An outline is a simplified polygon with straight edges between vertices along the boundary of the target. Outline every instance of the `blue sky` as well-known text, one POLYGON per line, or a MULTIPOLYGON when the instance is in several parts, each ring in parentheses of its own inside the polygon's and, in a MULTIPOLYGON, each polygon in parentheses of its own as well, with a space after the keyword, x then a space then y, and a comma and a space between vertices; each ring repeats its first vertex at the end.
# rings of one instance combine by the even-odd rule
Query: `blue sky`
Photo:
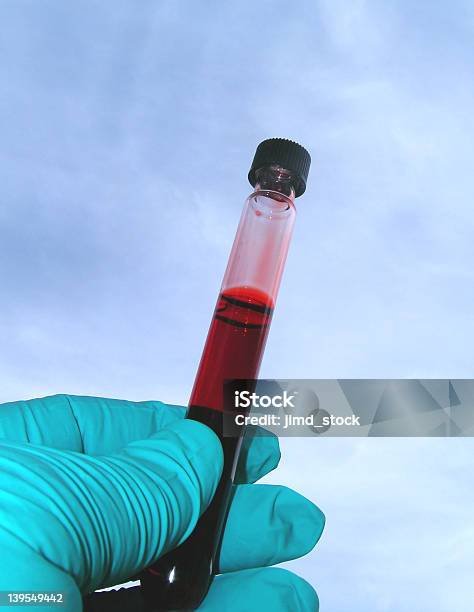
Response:
MULTIPOLYGON (((307 194, 298 202, 297 224, 261 375, 284 378, 381 377, 472 377, 474 273, 472 146, 474 139, 474 7, 471 2, 380 2, 357 0, 231 2, 130 1, 1 0, 0 7, 0 181, 0 339, 0 401, 66 392, 186 403, 242 204, 250 189, 245 177, 257 143, 275 135, 296 139, 311 151, 313 162, 307 194)), ((473 609, 466 578, 473 568, 472 444, 470 440, 311 440, 284 440, 284 463, 270 480, 294 483, 325 510, 329 523, 319 551, 291 566, 316 584, 325 610, 444 611, 473 609)))

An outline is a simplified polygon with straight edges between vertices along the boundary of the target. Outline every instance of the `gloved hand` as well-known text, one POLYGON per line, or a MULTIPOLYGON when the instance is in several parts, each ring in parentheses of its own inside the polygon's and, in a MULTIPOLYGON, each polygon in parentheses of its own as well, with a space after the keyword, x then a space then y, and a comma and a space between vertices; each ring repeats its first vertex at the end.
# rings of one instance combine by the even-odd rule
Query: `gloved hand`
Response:
MULTIPOLYGON (((62 395, 0 405, 0 547, 1 553, 0 592, 64 592, 66 605, 43 605, 37 610, 82 610, 82 596, 104 587, 124 582, 189 537, 199 517, 210 502, 222 470, 222 448, 214 432, 200 423, 183 419, 185 409, 156 402, 137 402, 62 395)), ((318 610, 318 599, 311 585, 284 569, 266 567, 301 556, 313 548, 323 531, 324 515, 310 501, 285 487, 250 484, 276 467, 279 460, 278 442, 274 436, 246 436, 237 473, 238 482, 228 518, 219 561, 220 571, 200 609, 204 612, 262 610, 283 611, 318 610)), ((91 601, 100 597, 100 611, 108 608, 106 597, 114 598, 113 610, 140 609, 139 589, 93 595, 91 601)), ((37 609, 31 605, 14 607, 20 610, 37 609)))

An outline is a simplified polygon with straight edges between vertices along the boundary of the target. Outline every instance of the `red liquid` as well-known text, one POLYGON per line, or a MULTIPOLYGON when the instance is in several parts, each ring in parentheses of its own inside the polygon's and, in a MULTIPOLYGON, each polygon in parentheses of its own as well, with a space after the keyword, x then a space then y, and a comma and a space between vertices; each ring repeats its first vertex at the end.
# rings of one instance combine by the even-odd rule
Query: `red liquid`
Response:
POLYGON ((187 417, 201 422, 212 428, 221 440, 224 452, 224 466, 222 476, 213 500, 198 522, 191 536, 180 546, 162 557, 142 574, 141 581, 145 596, 152 610, 184 610, 198 607, 208 590, 216 570, 215 565, 230 500, 233 480, 244 429, 242 427, 240 437, 223 437, 223 383, 229 379, 253 379, 257 377, 273 312, 273 301, 269 296, 255 288, 239 287, 226 290, 219 297, 207 338, 190 401, 187 417))
POLYGON ((251 379, 256 378, 262 358, 273 310, 273 301, 264 293, 256 289, 247 287, 227 289, 219 297, 197 374, 190 400, 190 407, 203 406, 217 410, 223 410, 223 384, 226 379, 251 379))

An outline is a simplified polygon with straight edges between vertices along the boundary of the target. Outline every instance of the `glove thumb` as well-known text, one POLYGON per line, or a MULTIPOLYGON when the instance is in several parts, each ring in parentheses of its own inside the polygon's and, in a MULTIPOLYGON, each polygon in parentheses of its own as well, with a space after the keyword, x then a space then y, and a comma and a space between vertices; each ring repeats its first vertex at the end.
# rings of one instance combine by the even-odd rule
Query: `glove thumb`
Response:
POLYGON ((181 420, 148 438, 130 443, 120 452, 107 456, 93 457, 75 452, 57 450, 29 444, 5 443, 0 449, 0 485, 4 502, 0 510, 0 539, 15 558, 2 574, 1 589, 37 590, 43 574, 47 583, 43 587, 54 591, 59 586, 51 584, 57 572, 60 583, 70 576, 82 594, 125 581, 186 539, 192 531, 200 515, 210 502, 220 478, 223 460, 222 448, 218 439, 210 429, 192 420, 181 420), (22 564, 22 556, 29 567, 22 564))

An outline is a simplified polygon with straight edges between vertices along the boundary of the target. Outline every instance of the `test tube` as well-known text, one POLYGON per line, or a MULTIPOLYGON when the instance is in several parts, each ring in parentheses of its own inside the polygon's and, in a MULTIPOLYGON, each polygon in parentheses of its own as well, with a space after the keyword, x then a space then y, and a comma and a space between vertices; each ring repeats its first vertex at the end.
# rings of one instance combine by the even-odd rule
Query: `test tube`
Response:
POLYGON ((192 391, 186 418, 194 419, 210 427, 220 438, 224 453, 224 465, 222 475, 213 499, 187 540, 144 571, 140 577, 144 596, 151 609, 156 611, 196 609, 203 600, 217 571, 217 558, 231 496, 231 491, 245 427, 239 428, 238 436, 224 436, 225 411, 223 385, 227 379, 257 379, 292 233, 296 212, 294 200, 305 192, 311 159, 309 154, 301 145, 286 139, 274 138, 263 141, 257 148, 248 177, 254 190, 246 200, 231 252, 192 391))

